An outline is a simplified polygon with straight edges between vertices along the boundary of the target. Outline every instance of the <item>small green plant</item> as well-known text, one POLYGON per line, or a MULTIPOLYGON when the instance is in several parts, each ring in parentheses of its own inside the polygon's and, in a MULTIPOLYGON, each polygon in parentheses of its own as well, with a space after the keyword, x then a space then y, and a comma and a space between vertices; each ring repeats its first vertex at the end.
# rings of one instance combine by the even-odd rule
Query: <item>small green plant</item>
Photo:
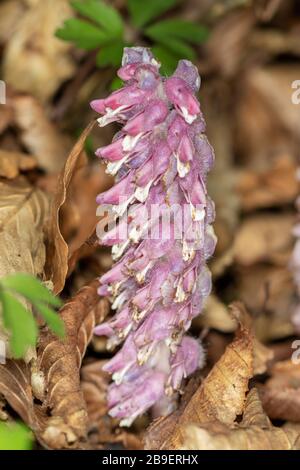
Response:
POLYGON ((36 345, 38 334, 38 327, 35 319, 31 311, 27 309, 20 300, 22 298, 28 301, 32 306, 43 318, 51 330, 61 338, 64 334, 64 324, 60 317, 56 313, 55 309, 61 306, 61 300, 56 297, 36 278, 28 274, 18 273, 4 277, 0 281, 0 304, 2 308, 2 320, 4 328, 9 332, 10 349, 15 358, 19 358, 23 357, 29 347, 36 345))
POLYGON ((12 424, 2 423, 0 421, 0 450, 31 450, 33 442, 33 436, 29 429, 22 423, 17 422, 12 424))
MULTIPOLYGON (((162 20, 152 23, 159 16, 171 9, 177 4, 179 0, 150 0, 146 2, 141 0, 128 0, 127 6, 129 15, 129 26, 135 39, 135 46, 140 39, 150 45, 154 54, 162 64, 162 73, 171 74, 174 70, 179 59, 183 58, 193 60, 197 57, 194 47, 207 39, 208 31, 205 26, 176 18, 162 20)), ((83 19, 79 18, 71 18, 65 21, 64 26, 56 31, 56 36, 61 39, 72 42, 79 48, 87 50, 99 49, 96 62, 99 67, 110 66, 118 66, 121 60, 123 48, 132 44, 125 37, 125 27, 123 19, 117 10, 100 0, 75 0, 70 2, 75 11, 79 13, 83 19)))

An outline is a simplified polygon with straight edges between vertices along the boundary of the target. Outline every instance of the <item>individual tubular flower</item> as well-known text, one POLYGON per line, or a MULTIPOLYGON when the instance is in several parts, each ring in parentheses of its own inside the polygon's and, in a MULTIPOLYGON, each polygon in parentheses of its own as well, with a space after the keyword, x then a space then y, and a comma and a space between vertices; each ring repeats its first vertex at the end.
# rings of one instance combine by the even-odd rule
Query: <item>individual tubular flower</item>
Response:
POLYGON ((195 94, 200 86, 200 78, 196 68, 188 61, 180 61, 173 76, 166 78, 159 75, 159 64, 147 48, 126 48, 118 75, 126 85, 105 99, 93 101, 91 107, 103 115, 98 121, 101 127, 115 120, 122 126, 110 145, 98 149, 96 153, 107 165, 107 172, 116 177, 116 184, 109 190, 99 195, 97 200, 100 205, 111 205, 117 223, 105 233, 99 234, 101 243, 111 247, 115 265, 100 280, 99 294, 111 297, 116 314, 111 320, 95 328, 95 334, 108 336, 108 345, 112 348, 122 343, 122 347, 103 368, 112 375, 113 382, 108 391, 108 402, 111 415, 121 419, 121 425, 130 425, 136 417, 155 405, 161 414, 170 412, 183 380, 204 364, 204 353, 200 342, 186 335, 193 318, 201 312, 205 300, 211 289, 211 278, 206 262, 214 251, 216 240, 211 223, 214 219, 214 205, 206 191, 206 178, 215 157, 204 133, 205 123, 195 94))

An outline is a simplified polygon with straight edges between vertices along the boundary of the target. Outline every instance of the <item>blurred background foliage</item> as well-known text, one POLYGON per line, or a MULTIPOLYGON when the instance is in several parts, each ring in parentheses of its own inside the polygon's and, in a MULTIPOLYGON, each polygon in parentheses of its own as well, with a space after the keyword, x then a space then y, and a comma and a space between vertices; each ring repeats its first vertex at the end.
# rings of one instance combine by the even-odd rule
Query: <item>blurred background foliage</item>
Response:
POLYGON ((73 18, 66 20, 64 26, 55 33, 61 39, 73 42, 77 47, 87 50, 99 49, 96 56, 96 64, 100 67, 110 66, 118 67, 121 62, 123 47, 139 44, 142 41, 151 48, 156 57, 162 64, 162 73, 170 74, 175 70, 178 60, 183 58, 191 60, 196 59, 196 52, 193 46, 203 43, 207 39, 208 29, 204 26, 191 21, 184 20, 179 17, 173 17, 157 20, 161 15, 171 13, 180 0, 153 0, 149 2, 142 2, 138 0, 129 0, 123 18, 117 9, 99 0, 71 1, 73 9, 85 19, 73 18))

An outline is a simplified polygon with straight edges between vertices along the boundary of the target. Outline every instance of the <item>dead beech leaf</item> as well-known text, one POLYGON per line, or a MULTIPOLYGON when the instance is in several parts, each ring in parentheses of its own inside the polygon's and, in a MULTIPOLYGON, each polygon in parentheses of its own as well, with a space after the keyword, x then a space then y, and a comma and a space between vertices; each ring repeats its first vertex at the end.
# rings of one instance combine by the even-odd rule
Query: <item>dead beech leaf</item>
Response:
POLYGON ((60 314, 65 324, 66 336, 63 340, 58 340, 46 327, 41 331, 37 362, 32 370, 22 361, 9 361, 4 365, 0 365, 0 392, 11 406, 33 430, 37 438, 45 447, 54 449, 75 447, 79 447, 87 441, 87 411, 80 385, 80 371, 81 361, 92 335, 95 324, 102 321, 108 312, 109 306, 107 299, 100 299, 97 293, 98 279, 80 290, 75 297, 61 309, 60 314), (42 404, 34 403, 34 397, 38 398, 42 404))
POLYGON ((237 232, 235 237, 233 249, 235 261, 241 265, 248 266, 260 262, 272 262, 270 263, 286 266, 290 258, 293 243, 292 230, 295 221, 293 215, 288 213, 282 214, 263 213, 248 217, 242 222, 237 232))
POLYGON ((247 170, 240 172, 237 180, 236 189, 239 196, 242 208, 247 211, 264 207, 270 207, 275 205, 280 206, 293 202, 296 198, 299 192, 299 185, 295 177, 297 165, 295 161, 288 155, 277 156, 268 169, 262 171, 247 170))
POLYGON ((42 275, 45 261, 45 250, 43 230, 49 215, 49 204, 47 196, 41 190, 33 188, 23 179, 18 179, 11 182, 0 181, 0 243, 1 247, 0 256, 0 277, 16 272, 25 272, 34 275, 42 275))
MULTIPOLYGON (((12 181, 0 181, 0 278, 12 273, 23 272, 42 277, 46 254, 44 238, 44 228, 49 216, 49 202, 48 198, 44 192, 31 186, 24 178, 19 178, 12 181)), ((8 333, 4 331, 0 321, 0 340, 8 342, 8 333)), ((26 361, 30 361, 35 356, 35 352, 30 347, 26 354, 26 361)), ((9 344, 7 344, 7 350, 9 355, 9 344)))
POLYGON ((24 153, 18 152, 13 152, 2 150, 0 148, 0 176, 10 179, 14 179, 19 175, 20 171, 26 171, 35 168, 37 164, 37 162, 35 158, 31 156, 24 153))
POLYGON ((159 420, 151 426, 145 438, 146 448, 156 448, 159 439, 159 449, 179 449, 184 441, 184 430, 187 425, 193 423, 197 424, 218 421, 228 426, 233 424, 237 416, 242 414, 248 388, 248 381, 253 375, 253 335, 251 331, 251 320, 240 301, 231 305, 232 314, 239 324, 235 339, 227 347, 224 353, 211 370, 180 415, 174 414, 164 420, 159 420), (158 425, 161 434, 153 442, 153 436, 158 433, 158 425))
POLYGON ((295 450, 300 449, 298 439, 299 435, 297 431, 287 430, 277 427, 273 429, 262 429, 257 426, 252 426, 246 429, 241 428, 231 429, 220 423, 209 423, 198 427, 194 425, 190 425, 185 432, 185 440, 181 448, 187 450, 295 450))
POLYGON ((5 365, 0 365, 0 393, 15 411, 32 429, 37 430, 39 429, 40 425, 35 412, 35 408, 33 400, 32 390, 30 384, 30 368, 24 361, 20 360, 17 361, 8 359, 5 365))
POLYGON ((243 428, 246 428, 253 425, 258 426, 261 428, 268 428, 272 426, 272 424, 269 418, 264 411, 258 392, 256 387, 254 387, 248 392, 246 400, 245 407, 242 420, 240 424, 243 428))
MULTIPOLYGON (((61 232, 61 218, 60 220, 61 211, 68 198, 68 193, 72 184, 73 178, 77 171, 86 166, 87 159, 83 149, 85 140, 95 125, 95 121, 92 121, 86 128, 81 135, 79 139, 75 144, 70 153, 58 180, 56 193, 52 201, 51 218, 49 226, 48 237, 46 271, 54 286, 54 292, 58 293, 63 289, 68 271, 68 261, 71 254, 68 246, 61 232)), ((87 233, 86 238, 91 234, 87 233)))
POLYGON ((263 405, 266 412, 272 419, 278 419, 287 420, 293 422, 300 422, 300 364, 295 364, 290 360, 275 363, 270 371, 271 377, 265 384, 261 386, 259 390, 263 405))
POLYGON ((68 136, 62 134, 54 124, 50 121, 45 112, 45 110, 37 100, 30 96, 18 96, 11 98, 10 103, 14 113, 14 120, 15 124, 20 130, 20 138, 23 144, 30 153, 36 157, 39 167, 49 173, 56 173, 62 169, 71 147, 71 142, 68 136))
POLYGON ((8 42, 4 51, 4 80, 16 90, 28 93, 44 102, 51 98, 61 83, 72 76, 74 72, 74 65, 68 53, 72 45, 55 37, 55 32, 65 19, 71 17, 73 13, 68 0, 39 0, 27 9, 18 23, 18 27, 8 42))
POLYGON ((87 413, 86 406, 80 386, 80 377, 79 372, 82 358, 93 333, 93 327, 104 319, 109 310, 109 304, 107 299, 100 299, 97 292, 98 280, 95 280, 89 285, 80 290, 77 295, 62 308, 60 314, 65 324, 66 336, 65 340, 59 340, 48 330, 41 336, 38 349, 38 357, 37 368, 44 374, 47 390, 43 407, 51 408, 51 416, 39 437, 51 448, 62 448, 67 447, 86 439, 87 427, 87 413))
POLYGON ((281 428, 273 426, 263 411, 255 387, 248 393, 243 420, 238 426, 233 427, 229 427, 224 424, 219 422, 205 423, 199 426, 193 425, 189 425, 185 431, 185 438, 181 449, 192 450, 300 450, 300 445, 299 430, 288 428, 281 428))

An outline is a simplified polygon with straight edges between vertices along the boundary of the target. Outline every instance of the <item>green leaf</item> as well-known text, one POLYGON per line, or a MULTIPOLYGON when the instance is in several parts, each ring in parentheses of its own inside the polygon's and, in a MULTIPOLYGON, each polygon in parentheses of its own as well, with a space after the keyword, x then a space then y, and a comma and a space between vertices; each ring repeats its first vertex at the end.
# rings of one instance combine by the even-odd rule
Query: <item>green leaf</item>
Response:
POLYGON ((96 48, 111 41, 111 35, 97 27, 85 21, 76 18, 72 18, 65 21, 63 27, 57 30, 55 36, 61 39, 67 41, 72 41, 79 48, 88 50, 96 48))
POLYGON ((148 23, 155 18, 169 10, 179 1, 177 0, 149 0, 145 1, 141 0, 128 0, 128 8, 133 21, 134 25, 138 27, 141 27, 148 23))
POLYGON ((181 59, 185 59, 194 60, 196 56, 196 54, 193 48, 185 42, 179 39, 177 39, 173 37, 167 39, 163 38, 157 41, 160 45, 161 44, 167 48, 178 60, 181 59))
POLYGON ((2 304, 2 309, 4 326, 10 333, 10 344, 11 350, 15 358, 22 358, 30 346, 35 346, 37 338, 37 326, 34 318, 31 312, 26 309, 21 303, 21 302, 8 292, 1 290, 0 293, 0 300, 2 304))
POLYGON ((171 75, 174 71, 177 65, 178 59, 172 52, 164 46, 162 45, 156 45, 152 47, 152 51, 154 55, 159 61, 161 64, 161 69, 162 74, 169 75, 171 75))
POLYGON ((204 42, 208 37, 209 31, 205 26, 187 21, 182 20, 178 19, 167 19, 169 20, 164 20, 152 25, 145 30, 145 35, 155 40, 159 40, 163 39, 166 40, 172 37, 184 40, 193 44, 198 44, 204 42))
POLYGON ((77 11, 82 15, 92 20, 100 25, 109 32, 111 36, 116 36, 121 34, 123 30, 123 23, 122 18, 119 13, 116 9, 100 0, 86 0, 80 1, 76 0, 71 2, 73 8, 77 11))
POLYGON ((96 62, 97 66, 102 67, 109 66, 107 65, 112 65, 118 67, 121 62, 123 51, 124 45, 123 41, 117 41, 119 42, 112 43, 102 47, 98 53, 97 55, 96 62))
POLYGON ((112 81, 110 85, 110 89, 111 91, 115 91, 122 87, 123 87, 123 82, 120 78, 116 76, 112 81))
POLYGON ((0 450, 31 450, 33 442, 33 436, 29 429, 22 423, 7 424, 0 421, 0 450))
POLYGON ((65 334, 65 326, 63 321, 60 317, 55 311, 44 304, 40 302, 39 302, 35 304, 35 306, 44 319, 51 330, 57 335, 62 338, 65 334))
POLYGON ((40 301, 51 305, 54 307, 60 307, 62 304, 61 300, 53 295, 38 279, 31 275, 23 273, 17 273, 5 277, 1 279, 1 284, 6 288, 14 291, 23 296, 27 299, 34 304, 40 301))

